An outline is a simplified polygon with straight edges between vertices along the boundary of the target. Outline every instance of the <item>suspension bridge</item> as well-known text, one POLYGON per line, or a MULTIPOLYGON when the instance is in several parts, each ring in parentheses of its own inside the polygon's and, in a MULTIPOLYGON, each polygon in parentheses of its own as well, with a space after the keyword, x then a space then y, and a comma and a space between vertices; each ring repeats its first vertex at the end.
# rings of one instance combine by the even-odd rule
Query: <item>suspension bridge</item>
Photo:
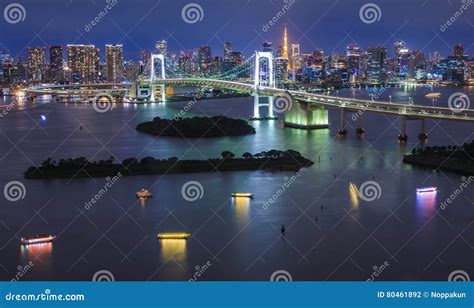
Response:
POLYGON ((308 129, 325 128, 329 127, 328 114, 328 109, 335 109, 340 111, 339 135, 346 135, 348 126, 346 114, 355 114, 352 118, 355 122, 355 131, 359 134, 364 134, 363 119, 364 112, 400 117, 399 139, 403 141, 407 140, 406 122, 410 120, 420 121, 419 139, 426 139, 425 119, 446 120, 466 122, 474 122, 474 109, 458 109, 420 105, 413 103, 408 104, 350 98, 337 97, 328 95, 311 93, 301 90, 289 90, 276 87, 274 59, 271 52, 256 52, 253 56, 230 70, 211 76, 197 77, 171 67, 163 54, 152 54, 149 66, 150 78, 142 79, 133 84, 83 84, 61 85, 46 85, 31 87, 26 91, 29 96, 48 95, 59 97, 81 96, 90 97, 111 96, 119 100, 135 93, 137 97, 145 97, 148 101, 155 102, 158 96, 161 103, 166 103, 166 88, 180 87, 184 86, 203 87, 247 93, 254 97, 253 120, 276 119, 275 113, 280 113, 284 118, 285 126, 295 128, 308 129), (261 107, 265 107, 267 111, 264 117, 261 112, 261 107), (246 74, 251 78, 241 78, 246 74), (134 87, 135 91, 130 90, 134 87))

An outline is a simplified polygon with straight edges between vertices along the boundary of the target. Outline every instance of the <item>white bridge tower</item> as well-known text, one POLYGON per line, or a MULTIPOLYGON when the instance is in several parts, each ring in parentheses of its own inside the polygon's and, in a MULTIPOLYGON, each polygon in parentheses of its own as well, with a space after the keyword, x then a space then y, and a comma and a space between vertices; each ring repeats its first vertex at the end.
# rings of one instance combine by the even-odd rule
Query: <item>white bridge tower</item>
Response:
MULTIPOLYGON (((150 81, 151 101, 155 101, 155 87, 154 82, 156 78, 155 65, 155 59, 160 60, 160 64, 161 76, 158 78, 162 80, 166 79, 165 64, 165 56, 162 54, 152 54, 151 57, 150 65, 151 65, 150 81)), ((161 102, 166 102, 165 83, 161 84, 161 102)))
POLYGON ((262 96, 264 97, 268 97, 268 103, 260 103, 260 98, 259 91, 260 87, 266 87, 275 88, 275 80, 273 62, 273 54, 270 52, 261 52, 257 51, 255 55, 254 88, 255 86, 254 101, 254 114, 252 118, 254 120, 260 120, 264 118, 260 116, 259 107, 264 106, 268 106, 268 114, 267 119, 275 119, 273 112, 273 96, 262 96), (266 66, 262 67, 261 59, 266 59, 266 66))

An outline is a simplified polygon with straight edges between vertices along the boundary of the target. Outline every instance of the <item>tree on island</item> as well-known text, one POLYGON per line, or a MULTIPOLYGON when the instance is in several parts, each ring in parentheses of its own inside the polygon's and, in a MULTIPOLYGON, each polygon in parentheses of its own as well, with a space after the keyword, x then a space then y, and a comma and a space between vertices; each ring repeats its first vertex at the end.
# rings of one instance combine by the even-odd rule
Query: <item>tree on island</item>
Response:
POLYGON ((231 159, 235 158, 235 154, 229 151, 225 151, 221 153, 222 156, 224 160, 227 159, 231 159))
POLYGON ((252 159, 253 157, 253 155, 251 153, 247 152, 246 152, 241 156, 245 159, 252 159))

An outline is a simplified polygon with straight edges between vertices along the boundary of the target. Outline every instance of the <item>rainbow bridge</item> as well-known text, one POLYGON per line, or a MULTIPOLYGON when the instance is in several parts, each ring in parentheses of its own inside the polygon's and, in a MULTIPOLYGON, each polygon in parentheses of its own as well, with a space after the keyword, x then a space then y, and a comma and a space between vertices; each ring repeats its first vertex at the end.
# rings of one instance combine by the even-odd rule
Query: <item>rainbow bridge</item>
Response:
MULTIPOLYGON (((250 80, 235 80, 235 76, 231 76, 233 80, 225 80, 226 76, 217 76, 213 78, 166 78, 165 57, 161 55, 152 55, 151 64, 156 60, 160 61, 160 78, 156 78, 154 65, 152 65, 150 79, 140 81, 151 89, 150 100, 155 102, 155 88, 161 88, 161 102, 166 102, 166 94, 165 87, 179 87, 183 86, 206 87, 251 94, 254 98, 254 110, 252 119, 256 120, 269 119, 276 119, 275 113, 281 114, 284 119, 285 126, 303 129, 327 128, 329 124, 328 119, 328 109, 336 109, 340 111, 339 134, 343 135, 347 134, 347 127, 346 114, 353 113, 352 119, 356 122, 355 129, 358 134, 364 134, 363 121, 363 114, 367 112, 399 117, 400 121, 399 139, 403 141, 407 140, 406 125, 407 120, 416 120, 420 121, 419 139, 426 139, 425 119, 458 121, 474 123, 474 110, 469 108, 469 100, 468 96, 455 98, 458 102, 451 108, 435 107, 420 105, 413 103, 407 104, 351 98, 344 98, 321 94, 316 94, 298 90, 289 90, 276 88, 273 73, 273 55, 268 52, 255 52, 254 78, 250 80), (262 59, 268 61, 266 74, 261 74, 262 68, 262 59), (262 106, 267 107, 267 114, 264 118, 259 111, 262 106), (268 98, 266 103, 261 103, 261 98, 268 98)), ((57 85, 49 85, 32 87, 26 90, 28 95, 35 96, 40 95, 67 96, 75 95, 92 97, 103 96, 122 98, 130 93, 134 84, 105 84, 57 85)))

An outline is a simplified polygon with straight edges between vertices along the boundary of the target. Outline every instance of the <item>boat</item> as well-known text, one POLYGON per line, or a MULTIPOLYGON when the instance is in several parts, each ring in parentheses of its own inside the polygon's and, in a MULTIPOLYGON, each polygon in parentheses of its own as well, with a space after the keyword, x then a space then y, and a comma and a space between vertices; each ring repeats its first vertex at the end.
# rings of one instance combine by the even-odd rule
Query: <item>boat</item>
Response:
POLYGON ((433 99, 437 99, 441 97, 442 95, 442 93, 438 92, 431 92, 433 93, 429 93, 425 95, 426 98, 433 99))
POLYGON ((187 239, 192 236, 191 235, 190 233, 180 232, 167 232, 163 233, 159 233, 157 236, 158 239, 187 239))
POLYGON ((428 193, 437 192, 437 187, 427 187, 423 188, 417 188, 417 193, 428 193))
POLYGON ((153 196, 152 193, 145 189, 143 189, 141 190, 136 193, 136 197, 139 198, 151 198, 153 196))
POLYGON ((238 192, 233 192, 232 195, 232 197, 237 198, 253 198, 254 195, 252 193, 238 192))
POLYGON ((57 236, 51 235, 38 235, 31 237, 21 238, 21 244, 24 245, 39 244, 44 243, 48 243, 53 241, 56 237, 57 236))

